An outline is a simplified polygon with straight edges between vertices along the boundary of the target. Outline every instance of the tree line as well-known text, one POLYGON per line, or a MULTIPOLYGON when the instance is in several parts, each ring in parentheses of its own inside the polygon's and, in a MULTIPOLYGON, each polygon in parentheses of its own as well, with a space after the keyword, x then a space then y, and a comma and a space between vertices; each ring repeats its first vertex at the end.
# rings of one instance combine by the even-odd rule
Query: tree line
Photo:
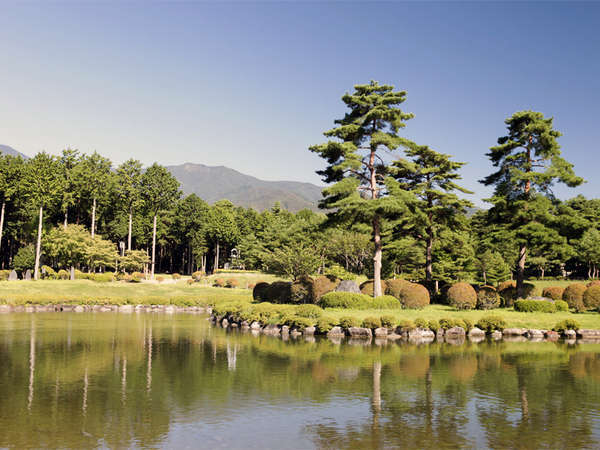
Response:
POLYGON ((349 111, 326 133, 327 142, 309 148, 326 160, 327 166, 318 172, 328 185, 323 191, 322 214, 307 210, 291 213, 277 204, 263 212, 237 206, 224 199, 210 205, 195 195, 182 196, 178 181, 159 163, 146 168, 133 158, 117 166, 94 151, 90 156, 68 148, 56 157, 43 152, 28 160, 0 155, 0 261, 2 268, 33 269, 37 279, 42 263, 57 268, 76 268, 89 271, 134 270, 146 266, 150 278, 156 271, 188 274, 198 271, 209 272, 225 267, 263 270, 293 278, 318 272, 347 279, 362 273, 375 280, 374 296, 380 295, 378 279, 397 276, 423 281, 432 290, 440 283, 476 279, 489 285, 515 276, 519 290, 527 276, 597 277, 600 260, 600 200, 579 196, 562 202, 552 194, 552 186, 559 182, 574 187, 584 182, 562 156, 552 119, 533 111, 519 111, 505 121, 507 131, 488 152, 493 172, 480 182, 494 188, 489 210, 476 209, 465 197, 472 193, 460 186, 460 169, 465 163, 405 137, 400 133, 414 116, 399 108, 406 98, 406 92, 373 82, 355 86, 354 92, 341 98, 349 111))

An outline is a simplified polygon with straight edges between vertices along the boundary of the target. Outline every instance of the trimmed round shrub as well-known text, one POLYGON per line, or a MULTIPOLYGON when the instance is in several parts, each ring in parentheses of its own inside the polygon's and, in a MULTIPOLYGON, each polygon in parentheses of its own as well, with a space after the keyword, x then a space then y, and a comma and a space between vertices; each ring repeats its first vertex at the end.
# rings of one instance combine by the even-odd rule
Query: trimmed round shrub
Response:
POLYGON ((204 277, 205 273, 201 271, 196 271, 192 274, 192 278, 197 281, 199 281, 204 277))
POLYGON ((331 292, 322 296, 318 303, 323 308, 367 309, 399 309, 401 306, 400 302, 394 297, 386 295, 374 298, 364 294, 359 294, 347 292, 331 292))
POLYGON ((567 330, 576 330, 580 328, 579 324, 576 320, 572 319, 565 319, 565 320, 558 322, 553 328, 554 331, 561 332, 561 333, 567 330))
POLYGON ((441 327, 439 321, 435 320, 430 320, 429 322, 428 320, 427 326, 429 329, 435 332, 442 328, 441 327))
POLYGON ((173 273, 172 275, 172 279, 176 281, 180 279, 181 279, 181 275, 178 273, 173 273))
POLYGON ((215 278, 213 281, 213 286, 216 287, 225 287, 225 280, 221 278, 215 278))
POLYGON ((235 279, 231 278, 226 280, 225 286, 229 288, 234 288, 238 287, 239 283, 237 279, 235 279))
POLYGON ((313 303, 314 299, 314 280, 309 277, 302 277, 297 280, 293 282, 291 286, 290 299, 292 303, 299 303, 303 304, 308 303, 313 303))
POLYGON ((406 280, 402 279, 390 279, 385 281, 385 294, 393 296, 400 300, 401 298, 401 291, 406 287, 411 285, 412 283, 406 280))
POLYGON ((332 278, 325 276, 320 276, 315 278, 313 282, 313 298, 312 303, 316 303, 323 295, 328 293, 334 291, 340 281, 332 277, 332 278))
MULTIPOLYGON (((43 278, 46 279, 56 279, 57 275, 53 268, 49 266, 45 265, 44 264, 41 268, 41 273, 43 278)), ((10 271, 6 271, 6 278, 2 278, 2 276, 0 273, 0 280, 4 280, 8 279, 8 274, 9 276, 10 271)))
POLYGON ((512 306, 517 297, 516 282, 511 280, 512 281, 507 281, 503 282, 498 285, 497 291, 501 298, 501 306, 508 307, 512 306))
POLYGON ((477 295, 477 301, 476 305, 477 309, 484 310, 494 309, 499 307, 501 300, 499 295, 495 288, 491 286, 483 286, 478 289, 477 295))
MULTIPOLYGON (((374 281, 372 280, 367 280, 360 285, 360 291, 364 294, 372 297, 374 293, 374 281)), ((384 293, 386 292, 386 282, 383 280, 380 281, 381 287, 381 292, 384 293)))
POLYGON ((308 327, 314 326, 316 322, 315 321, 314 319, 303 317, 302 317, 297 316, 293 318, 291 326, 301 331, 305 330, 308 327))
POLYGON ((471 330, 473 327, 473 323, 470 319, 464 318, 463 317, 462 321, 464 325, 463 329, 464 328, 467 331, 471 330))
POLYGON ((106 273, 101 273, 93 274, 93 280, 97 282, 110 282, 114 281, 115 277, 114 278, 114 273, 110 272, 104 272, 106 273))
POLYGON ((339 319, 340 326, 345 329, 351 328, 352 327, 356 327, 360 326, 360 321, 358 318, 350 316, 344 316, 339 319))
POLYGON ((494 315, 487 315, 489 316, 484 316, 477 321, 476 326, 481 329, 485 331, 486 333, 490 333, 496 330, 503 331, 506 327, 506 321, 502 317, 494 315))
POLYGON ((366 317, 362 322, 362 327, 365 328, 373 329, 380 328, 382 324, 380 318, 371 316, 370 317, 366 317))
POLYGON ((562 300, 564 291, 565 290, 563 287, 557 286, 553 286, 551 287, 547 287, 543 289, 542 294, 543 297, 550 298, 553 300, 562 300))
POLYGON ((409 309, 421 309, 430 304, 430 297, 429 292, 424 286, 420 284, 411 283, 405 286, 401 289, 399 298, 400 302, 404 308, 409 309))
POLYGON ((316 305, 310 304, 305 304, 297 307, 296 308, 295 312, 297 316, 317 319, 323 315, 323 309, 316 305))
POLYGON ((549 301, 541 300, 529 300, 522 299, 515 301, 514 306, 515 311, 524 312, 535 312, 552 313, 556 312, 556 307, 554 303, 549 301))
POLYGON ((158 282, 159 283, 163 282, 165 278, 164 277, 159 275, 160 276, 156 276, 156 279, 158 282))
POLYGON ((426 329, 428 328, 428 323, 425 319, 421 318, 418 318, 414 320, 414 323, 417 328, 426 329))
POLYGON ((575 283, 568 286, 564 291, 563 296, 563 300, 567 302, 570 308, 574 308, 577 312, 581 312, 585 311, 585 306, 583 301, 583 297, 586 290, 587 289, 585 285, 580 283, 575 283))
POLYGON ((593 280, 587 284, 587 287, 590 287, 594 285, 600 285, 600 280, 593 280))
POLYGON ((322 317, 318 319, 316 326, 319 332, 322 333, 328 333, 333 327, 337 326, 337 322, 334 318, 330 317, 322 317))
POLYGON ((457 309, 461 310, 474 309, 477 303, 477 294, 474 288, 469 284, 464 282, 460 282, 453 285, 448 291, 447 295, 449 304, 457 309))
POLYGON ((563 300, 557 300, 554 302, 556 309, 556 311, 561 312, 567 312, 569 311, 569 307, 567 302, 563 300))
POLYGON ((385 315, 380 317, 382 327, 389 328, 394 328, 396 324, 396 320, 394 316, 385 315))
POLYGON ((270 284, 266 292, 267 301, 274 303, 283 304, 290 302, 291 294, 291 283, 289 282, 277 281, 270 284))
POLYGON ((600 306, 600 285, 596 284, 597 285, 592 285, 585 290, 583 297, 583 302, 585 307, 589 310, 597 310, 600 306))
POLYGON ((196 283, 196 281, 192 278, 188 279, 186 281, 188 285, 192 285, 196 283))
POLYGON ((259 282, 254 286, 253 291, 253 299, 256 301, 267 301, 267 292, 270 285, 269 283, 263 282, 259 282))
POLYGON ((458 320, 451 318, 443 318, 439 320, 439 322, 440 328, 445 330, 458 326, 458 320))
POLYGON ((412 320, 408 319, 403 319, 398 323, 398 327, 401 329, 405 329, 412 330, 416 328, 416 326, 414 322, 412 320))
POLYGON ((139 272, 133 272, 132 275, 132 277, 134 277, 140 280, 146 277, 145 276, 143 273, 139 272))
POLYGON ((64 280, 68 280, 70 277, 70 275, 66 270, 62 269, 58 271, 57 275, 59 279, 64 280))

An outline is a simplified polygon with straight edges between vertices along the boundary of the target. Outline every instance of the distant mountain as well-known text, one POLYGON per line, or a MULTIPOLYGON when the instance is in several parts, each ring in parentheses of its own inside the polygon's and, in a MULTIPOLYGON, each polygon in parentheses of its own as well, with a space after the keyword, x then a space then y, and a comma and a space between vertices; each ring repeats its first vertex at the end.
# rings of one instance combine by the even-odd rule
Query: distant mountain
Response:
POLYGON ((29 159, 29 157, 9 146, 0 144, 0 153, 1 153, 13 156, 20 156, 25 159, 29 159))
POLYGON ((255 208, 260 211, 270 208, 277 201, 281 203, 282 207, 292 211, 296 211, 307 208, 316 211, 318 202, 321 198, 321 187, 308 183, 288 181, 264 181, 223 166, 209 166, 198 164, 187 163, 181 165, 166 167, 179 181, 185 194, 194 193, 206 201, 210 203, 226 198, 236 205, 255 208))

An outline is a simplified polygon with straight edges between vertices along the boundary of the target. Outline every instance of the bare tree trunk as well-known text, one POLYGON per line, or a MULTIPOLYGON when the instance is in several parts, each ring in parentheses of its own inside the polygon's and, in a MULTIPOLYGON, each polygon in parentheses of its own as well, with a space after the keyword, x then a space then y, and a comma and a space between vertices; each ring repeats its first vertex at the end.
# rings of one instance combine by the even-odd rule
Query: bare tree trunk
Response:
POLYGON ((382 247, 380 225, 380 220, 377 215, 373 221, 374 241, 375 250, 373 259, 374 263, 374 285, 373 296, 378 297, 382 295, 381 284, 382 253, 382 247))
POLYGON ((128 233, 128 245, 127 250, 129 251, 131 250, 132 234, 132 208, 130 208, 129 214, 128 233))
POLYGON ((433 280, 432 257, 433 238, 432 233, 433 233, 431 229, 427 229, 426 246, 426 281, 430 282, 433 280))
POLYGON ((93 201, 92 214, 91 233, 92 240, 95 236, 95 228, 96 208, 96 198, 94 197, 93 201))
POLYGON ((0 250, 1 248, 2 239, 3 233, 3 228, 5 213, 5 202, 3 201, 2 203, 0 215, 0 250))
POLYGON ((40 262, 41 242, 42 227, 43 215, 43 206, 40 206, 39 212, 39 216, 38 233, 37 238, 36 253, 34 269, 34 279, 37 280, 39 279, 39 266, 40 262))
POLYGON ((155 213, 153 220, 153 231, 152 252, 152 256, 151 273, 151 277, 152 281, 154 279, 155 265, 155 256, 156 236, 157 216, 155 213))
POLYGON ((516 281, 517 295, 519 298, 523 298, 524 292, 524 276, 526 257, 527 253, 527 249, 526 245, 522 245, 519 252, 519 257, 517 265, 517 274, 516 281))
POLYGON ((215 250, 215 255, 213 271, 214 272, 218 269, 219 265, 219 255, 220 249, 219 240, 217 239, 215 250))
POLYGON ((64 223, 63 225, 65 230, 66 230, 68 223, 68 208, 65 209, 64 219, 64 223))

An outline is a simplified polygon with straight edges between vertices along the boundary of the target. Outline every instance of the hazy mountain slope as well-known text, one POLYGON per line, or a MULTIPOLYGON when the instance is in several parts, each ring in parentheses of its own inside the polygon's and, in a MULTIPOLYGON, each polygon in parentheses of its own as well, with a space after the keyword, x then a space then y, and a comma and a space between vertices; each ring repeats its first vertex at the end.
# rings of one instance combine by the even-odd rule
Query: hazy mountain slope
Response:
POLYGON ((221 199, 227 199, 238 205, 263 210, 272 207, 275 202, 279 201, 284 208, 294 211, 307 208, 317 211, 317 204, 321 196, 321 187, 308 183, 288 181, 264 181, 223 166, 208 166, 200 164, 187 163, 180 165, 166 167, 180 182, 185 195, 194 193, 208 202, 212 203, 221 199))
POLYGON ((13 148, 9 146, 0 144, 0 153, 1 153, 13 156, 20 156, 25 159, 29 158, 25 155, 19 152, 13 148))

